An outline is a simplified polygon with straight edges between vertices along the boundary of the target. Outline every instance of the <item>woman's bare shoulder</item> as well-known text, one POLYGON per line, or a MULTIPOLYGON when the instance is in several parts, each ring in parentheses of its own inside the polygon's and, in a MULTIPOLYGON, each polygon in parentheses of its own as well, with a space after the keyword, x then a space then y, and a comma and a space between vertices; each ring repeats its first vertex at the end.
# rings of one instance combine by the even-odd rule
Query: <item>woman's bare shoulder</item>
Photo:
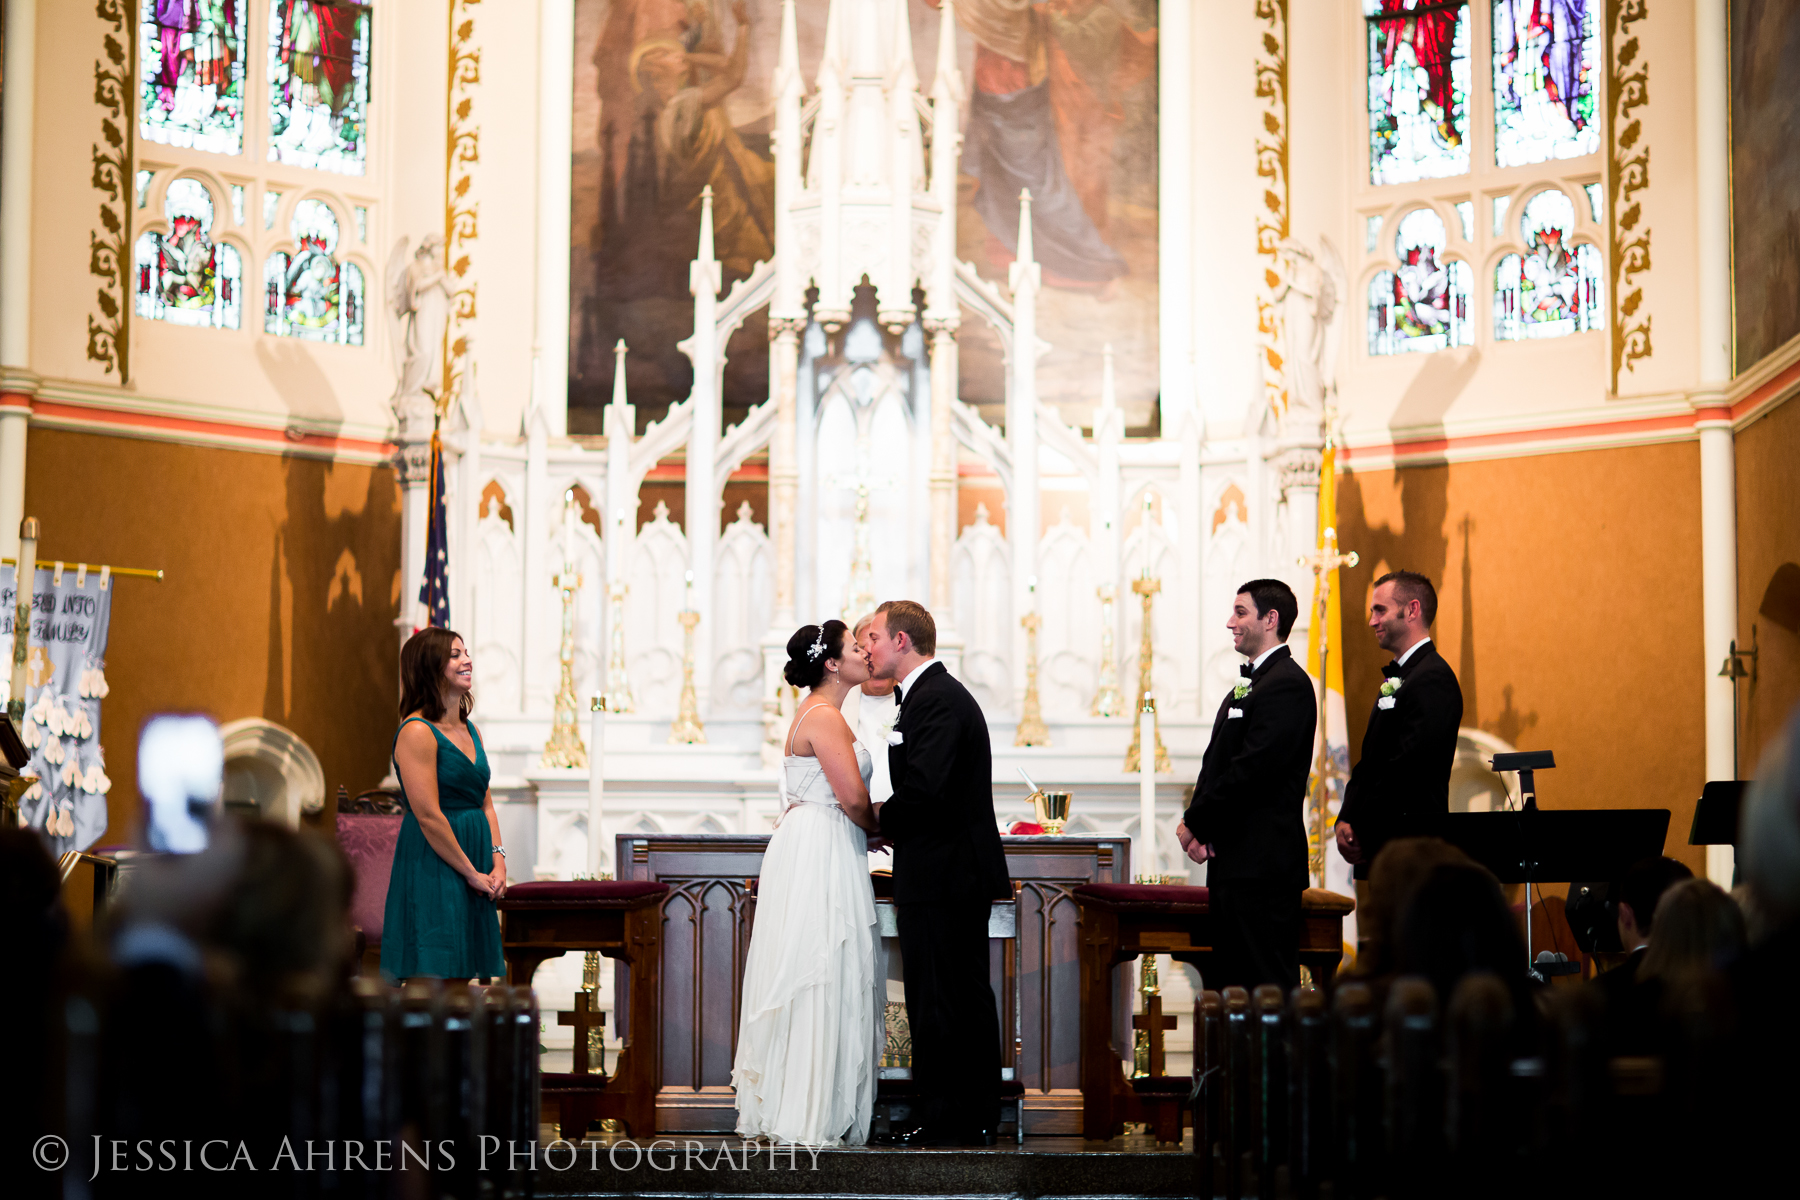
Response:
POLYGON ((397 746, 410 750, 435 749, 435 737, 427 719, 420 713, 415 712, 407 715, 398 731, 397 746))

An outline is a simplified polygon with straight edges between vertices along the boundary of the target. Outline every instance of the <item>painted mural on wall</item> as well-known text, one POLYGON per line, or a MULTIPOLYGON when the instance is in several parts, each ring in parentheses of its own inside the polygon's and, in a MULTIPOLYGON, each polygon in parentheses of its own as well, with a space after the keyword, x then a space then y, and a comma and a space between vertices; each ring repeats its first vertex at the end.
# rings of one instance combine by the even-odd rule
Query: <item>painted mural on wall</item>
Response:
MULTIPOLYGON (((779 0, 576 0, 572 226, 570 420, 574 432, 598 431, 600 409, 611 395, 614 343, 626 341, 628 382, 641 424, 657 417, 691 388, 691 367, 675 345, 692 331, 687 268, 697 246, 701 190, 713 188, 716 248, 727 288, 773 252, 772 77, 778 53, 779 0)), ((1157 391, 1156 21, 1154 0, 959 0, 959 66, 966 90, 958 254, 1003 287, 1017 244, 1019 189, 1034 193, 1034 242, 1047 287, 1039 312, 1040 335, 1054 347, 1040 367, 1040 396, 1085 425, 1098 399, 1103 346, 1115 347, 1120 400, 1134 426, 1148 419, 1157 391)), ((723 398, 726 423, 768 396, 766 323, 759 314, 731 340, 723 398)), ((1003 403, 1005 373, 999 340, 976 315, 964 314, 962 398, 983 406, 1003 403)), ((939 14, 932 0, 879 0, 908 5, 921 92, 929 95, 935 68, 939 14)), ((798 0, 797 13, 802 76, 810 93, 823 50, 828 0, 798 0)))
POLYGON ((1800 9, 1782 0, 1732 0, 1730 7, 1730 74, 1734 279, 1735 369, 1742 372, 1800 332, 1800 157, 1793 148, 1800 143, 1800 94, 1792 85, 1800 76, 1800 9))

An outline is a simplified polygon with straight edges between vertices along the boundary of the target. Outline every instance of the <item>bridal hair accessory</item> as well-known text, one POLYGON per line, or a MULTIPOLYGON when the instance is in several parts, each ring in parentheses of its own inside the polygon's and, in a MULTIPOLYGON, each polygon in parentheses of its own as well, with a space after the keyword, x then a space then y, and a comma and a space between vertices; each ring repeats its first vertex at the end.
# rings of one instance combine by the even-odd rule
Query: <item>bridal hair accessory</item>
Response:
POLYGON ((823 626, 819 625, 815 639, 807 651, 808 662, 817 660, 825 651, 823 626))

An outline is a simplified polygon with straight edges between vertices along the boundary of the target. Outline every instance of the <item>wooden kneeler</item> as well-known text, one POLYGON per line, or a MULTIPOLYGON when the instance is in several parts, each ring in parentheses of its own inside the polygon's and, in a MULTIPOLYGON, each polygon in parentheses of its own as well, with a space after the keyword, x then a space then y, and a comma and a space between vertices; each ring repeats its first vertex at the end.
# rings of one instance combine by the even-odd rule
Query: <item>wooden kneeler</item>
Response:
MULTIPOLYGON (((598 951, 628 968, 628 993, 620 1023, 623 1045, 613 1075, 543 1073, 542 1096, 545 1108, 556 1112, 559 1124, 579 1137, 594 1120, 620 1120, 632 1137, 648 1137, 655 1133, 655 1101, 660 1082, 660 979, 662 903, 669 889, 666 883, 642 881, 547 881, 513 884, 499 902, 508 981, 515 986, 528 986, 537 967, 545 960, 569 952, 598 951)), ((578 1042, 586 1028, 578 1024, 578 1042)))
MULTIPOLYGON (((1164 954, 1199 967, 1204 977, 1212 952, 1207 888, 1176 885, 1085 884, 1072 891, 1080 910, 1081 1034, 1080 1051, 1084 1138, 1103 1141, 1118 1136, 1127 1122, 1150 1122, 1161 1140, 1179 1140, 1180 1129, 1164 1111, 1169 1105, 1184 1105, 1192 1081, 1172 1078, 1160 1083, 1155 1075, 1135 1088, 1111 1042, 1114 1023, 1113 967, 1146 954, 1164 954), (1161 1137, 1173 1127, 1174 1139, 1161 1137)), ((1304 891, 1299 959, 1322 988, 1329 989, 1342 953, 1342 920, 1355 907, 1352 899, 1316 888, 1304 891)))

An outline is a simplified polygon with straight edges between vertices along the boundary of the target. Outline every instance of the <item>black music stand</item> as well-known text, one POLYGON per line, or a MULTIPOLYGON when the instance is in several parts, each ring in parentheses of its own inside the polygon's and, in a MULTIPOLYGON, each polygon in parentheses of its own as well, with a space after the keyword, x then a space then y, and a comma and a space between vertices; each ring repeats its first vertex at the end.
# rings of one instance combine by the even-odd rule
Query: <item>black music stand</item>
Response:
MULTIPOLYGON (((1530 800, 1523 810, 1481 813, 1449 813, 1443 819, 1443 837, 1494 873, 1500 881, 1526 883, 1527 953, 1530 959, 1530 887, 1537 880, 1565 881, 1619 878, 1633 864, 1662 852, 1671 815, 1668 809, 1541 810, 1530 800)), ((1533 978, 1542 979, 1534 961, 1527 964, 1533 978)))
POLYGON ((1739 817, 1743 797, 1748 786, 1747 780, 1707 781, 1697 803, 1688 841, 1688 845, 1735 845, 1738 837, 1739 817))

